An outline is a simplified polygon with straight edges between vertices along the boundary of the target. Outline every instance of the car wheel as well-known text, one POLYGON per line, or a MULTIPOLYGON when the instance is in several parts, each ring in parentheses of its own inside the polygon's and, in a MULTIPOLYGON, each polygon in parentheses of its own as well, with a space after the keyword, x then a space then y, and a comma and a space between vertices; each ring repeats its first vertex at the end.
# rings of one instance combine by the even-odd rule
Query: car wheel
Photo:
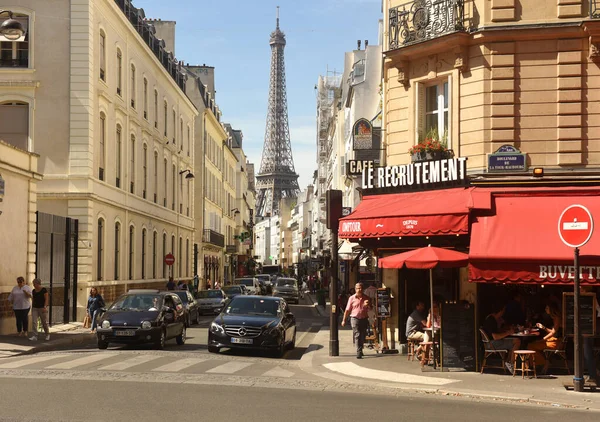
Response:
POLYGON ((199 324, 200 315, 199 311, 196 311, 195 323, 196 325, 199 324))
POLYGON ((98 349, 107 349, 109 344, 108 342, 100 340, 99 339, 97 343, 98 349))
POLYGON ((176 337, 176 341, 178 345, 184 345, 186 340, 186 327, 184 326, 180 335, 176 337))
POLYGON ((296 329, 294 329, 294 333, 293 338, 288 347, 290 349, 288 350, 292 350, 295 349, 296 345, 296 329))
POLYGON ((162 331, 161 329, 161 334, 159 339, 157 343, 156 344, 156 349, 161 350, 165 348, 166 340, 166 334, 164 328, 162 331))
POLYGON ((286 350, 285 345, 285 341, 283 338, 281 343, 278 347, 275 352, 275 356, 278 358, 282 358, 285 353, 286 350))
POLYGON ((208 351, 211 353, 219 353, 219 348, 215 346, 208 346, 208 351))

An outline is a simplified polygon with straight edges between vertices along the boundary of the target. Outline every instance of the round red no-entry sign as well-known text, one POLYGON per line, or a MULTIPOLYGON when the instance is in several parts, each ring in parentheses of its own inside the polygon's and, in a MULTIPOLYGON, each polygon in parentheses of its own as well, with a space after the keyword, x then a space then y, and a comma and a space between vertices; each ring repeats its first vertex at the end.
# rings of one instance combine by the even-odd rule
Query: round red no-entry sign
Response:
POLYGON ((571 205, 564 210, 561 215, 558 222, 558 230, 561 240, 569 247, 577 248, 586 244, 590 239, 593 232, 593 219, 589 210, 585 207, 581 205, 571 205))
POLYGON ((175 258, 173 254, 171 253, 167 253, 169 254, 165 255, 164 261, 166 265, 170 266, 174 264, 175 260, 175 258))

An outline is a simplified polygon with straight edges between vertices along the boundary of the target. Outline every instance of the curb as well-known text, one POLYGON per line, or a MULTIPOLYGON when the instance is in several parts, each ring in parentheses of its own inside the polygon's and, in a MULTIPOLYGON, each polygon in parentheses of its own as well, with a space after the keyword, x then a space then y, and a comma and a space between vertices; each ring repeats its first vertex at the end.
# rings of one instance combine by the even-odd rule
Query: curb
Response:
POLYGON ((61 347, 73 345, 78 345, 82 344, 91 343, 97 336, 93 333, 83 333, 81 334, 73 335, 72 338, 61 339, 51 343, 43 343, 31 348, 32 349, 13 355, 16 356, 20 356, 38 353, 43 352, 53 351, 61 347))

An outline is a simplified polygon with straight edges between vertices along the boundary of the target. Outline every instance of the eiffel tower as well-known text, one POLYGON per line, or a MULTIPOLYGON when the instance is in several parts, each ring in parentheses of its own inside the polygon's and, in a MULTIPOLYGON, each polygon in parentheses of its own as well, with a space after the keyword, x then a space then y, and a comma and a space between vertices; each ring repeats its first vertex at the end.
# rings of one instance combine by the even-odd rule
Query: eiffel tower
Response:
POLYGON ((270 34, 271 60, 270 83, 268 110, 265 135, 260 170, 256 177, 258 193, 256 207, 257 216, 264 217, 279 214, 280 199, 296 197, 299 191, 298 178, 294 168, 289 131, 284 56, 284 48, 286 44, 285 36, 279 27, 279 7, 277 7, 276 29, 270 34))

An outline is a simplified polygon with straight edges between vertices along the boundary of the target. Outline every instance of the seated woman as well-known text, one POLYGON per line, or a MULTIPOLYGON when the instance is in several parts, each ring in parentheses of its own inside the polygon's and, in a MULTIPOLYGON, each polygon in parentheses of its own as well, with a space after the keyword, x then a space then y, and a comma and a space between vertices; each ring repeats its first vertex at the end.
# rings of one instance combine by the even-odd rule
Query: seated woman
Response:
MULTIPOLYGON (((439 305, 434 302, 433 307, 433 318, 432 316, 432 312, 431 308, 427 318, 426 324, 426 328, 434 328, 434 330, 425 330, 423 338, 423 342, 429 342, 433 340, 434 334, 441 326, 441 321, 439 313, 439 305)), ((422 350, 421 359, 421 367, 425 366, 428 362, 429 358, 429 346, 425 345, 422 350)))
POLYGON ((540 323, 536 324, 536 325, 544 336, 543 338, 537 341, 530 343, 528 347, 531 350, 536 351, 535 360, 537 365, 543 365, 543 373, 546 373, 548 368, 548 364, 543 353, 543 349, 552 349, 556 350, 562 347, 562 317, 561 312, 557 305, 553 303, 551 303, 546 306, 545 310, 546 314, 550 316, 552 322, 552 326, 546 326, 540 323))

